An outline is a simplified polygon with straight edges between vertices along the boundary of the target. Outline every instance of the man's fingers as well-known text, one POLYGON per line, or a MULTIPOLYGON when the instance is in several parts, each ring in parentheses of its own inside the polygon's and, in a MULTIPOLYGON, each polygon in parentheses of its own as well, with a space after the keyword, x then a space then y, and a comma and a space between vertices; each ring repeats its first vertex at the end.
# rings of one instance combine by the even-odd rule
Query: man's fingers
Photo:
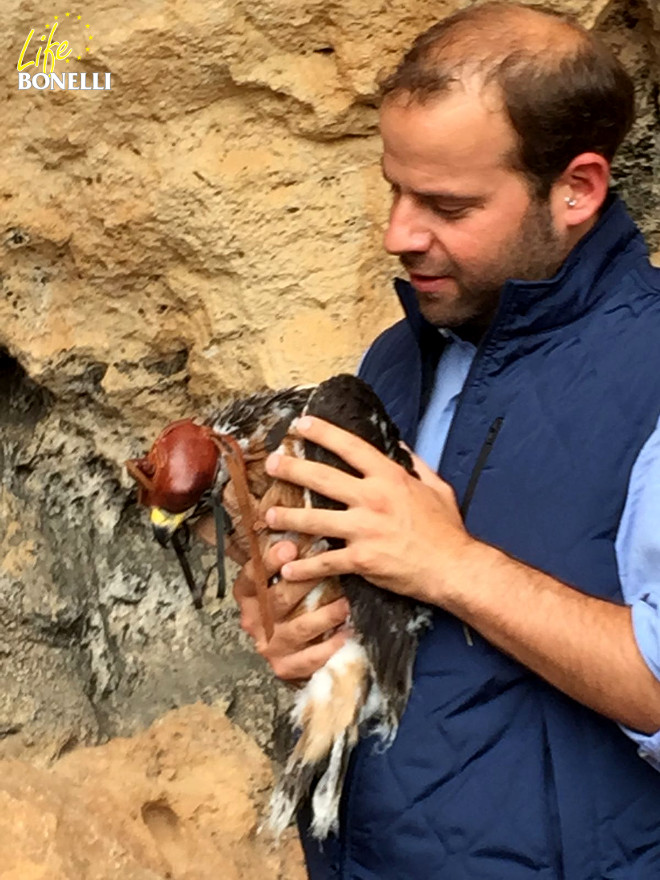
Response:
POLYGON ((364 476, 375 476, 387 471, 392 463, 388 458, 363 439, 350 432, 317 417, 305 416, 293 422, 292 429, 305 438, 314 442, 335 453, 364 476))
POLYGON ((266 461, 266 469, 269 474, 287 482, 302 486, 350 506, 356 503, 359 496, 359 479, 330 465, 292 457, 273 452, 266 461))
MULTIPOLYGON (((282 565, 288 561, 295 559, 297 554, 297 546, 291 541, 279 541, 271 546, 264 555, 263 562, 266 574, 269 578, 278 573, 282 565)), ((245 563, 234 584, 233 592, 237 601, 241 602, 244 598, 256 595, 255 572, 253 563, 251 559, 245 563)))
POLYGON ((280 678, 288 681, 307 680, 320 668, 324 665, 337 650, 343 646, 349 634, 347 630, 341 630, 328 639, 306 648, 293 654, 275 659, 271 663, 272 671, 280 678))
POLYGON ((292 619, 279 623, 271 640, 266 640, 263 628, 255 614, 247 612, 241 624, 245 631, 253 638, 257 652, 268 661, 273 668, 282 660, 297 654, 319 642, 329 640, 322 638, 340 627, 346 622, 350 610, 346 598, 341 598, 317 610, 302 614, 292 619))
POLYGON ((354 532, 353 525, 353 519, 350 512, 332 510, 321 508, 302 508, 272 507, 267 510, 265 516, 266 523, 272 528, 278 531, 294 531, 312 535, 321 535, 327 537, 346 538, 354 532))
POLYGON ((318 581, 330 575, 346 574, 355 571, 359 573, 360 566, 352 558, 347 547, 335 550, 327 551, 316 556, 288 563, 282 567, 282 574, 288 581, 318 581))
POLYGON ((252 639, 256 645, 262 644, 266 644, 265 632, 261 620, 260 612, 257 600, 253 598, 247 598, 241 605, 240 626, 252 639))
POLYGON ((297 651, 345 622, 349 612, 349 606, 346 598, 341 598, 316 610, 305 613, 291 620, 281 624, 278 638, 282 643, 286 642, 291 651, 297 651))
POLYGON ((312 590, 318 586, 317 580, 297 582, 293 583, 283 578, 270 588, 269 593, 273 611, 273 615, 276 622, 286 619, 293 610, 299 606, 312 590))

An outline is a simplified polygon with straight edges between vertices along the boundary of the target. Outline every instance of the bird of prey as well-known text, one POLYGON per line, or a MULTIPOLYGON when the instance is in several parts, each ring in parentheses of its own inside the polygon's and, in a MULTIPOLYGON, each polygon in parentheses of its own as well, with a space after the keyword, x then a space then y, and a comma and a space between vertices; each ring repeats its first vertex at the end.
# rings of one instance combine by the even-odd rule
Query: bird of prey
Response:
MULTIPOLYGON (((233 540, 254 561, 260 610, 267 637, 272 636, 273 624, 267 580, 261 559, 271 544, 284 538, 296 541, 299 559, 343 544, 338 539, 274 532, 263 521, 270 506, 342 508, 337 502, 268 475, 264 467, 267 456, 274 451, 323 462, 355 474, 352 468, 328 450, 302 439, 291 430, 293 420, 309 413, 359 435, 416 477, 410 453, 400 445, 398 431, 370 386, 354 376, 341 374, 316 385, 257 393, 232 402, 209 420, 180 420, 163 429, 145 458, 129 460, 126 467, 139 484, 139 503, 149 508, 154 533, 162 545, 172 541, 181 559, 185 559, 177 537, 184 525, 215 508, 218 527, 228 518, 233 540)), ((386 747, 394 738, 411 690, 413 662, 420 636, 431 622, 430 608, 415 601, 374 586, 356 573, 323 579, 294 610, 291 616, 322 606, 344 594, 349 602, 352 636, 297 693, 291 716, 292 748, 271 800, 270 825, 278 834, 287 826, 300 804, 311 795, 313 834, 321 840, 338 827, 339 800, 351 752, 359 737, 375 733, 386 747)), ((188 582, 195 590, 189 569, 188 582)))

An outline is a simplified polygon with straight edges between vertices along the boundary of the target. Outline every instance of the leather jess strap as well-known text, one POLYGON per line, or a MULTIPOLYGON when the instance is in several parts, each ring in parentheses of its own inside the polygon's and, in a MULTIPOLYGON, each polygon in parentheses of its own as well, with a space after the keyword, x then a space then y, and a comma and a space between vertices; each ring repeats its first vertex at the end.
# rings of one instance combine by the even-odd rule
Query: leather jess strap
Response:
POLYGON ((241 448, 235 439, 229 435, 214 434, 214 440, 224 458, 230 478, 233 482, 244 531, 248 542, 255 576, 256 593, 265 634, 268 641, 272 638, 274 625, 268 586, 268 579, 263 562, 257 534, 257 521, 250 498, 245 461, 241 448))

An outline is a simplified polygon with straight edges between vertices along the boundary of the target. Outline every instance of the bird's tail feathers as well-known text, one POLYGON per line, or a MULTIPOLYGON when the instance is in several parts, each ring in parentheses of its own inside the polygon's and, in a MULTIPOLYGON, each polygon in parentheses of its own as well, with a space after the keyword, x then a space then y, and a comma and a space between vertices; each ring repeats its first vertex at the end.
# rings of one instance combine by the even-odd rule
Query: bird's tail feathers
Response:
POLYGON ((278 837, 283 833, 293 819, 295 813, 309 791, 316 776, 318 768, 312 764, 302 764, 298 761, 295 765, 290 758, 287 765, 270 798, 268 824, 269 829, 278 837))
POLYGON ((358 739, 360 725, 370 720, 375 720, 384 742, 391 742, 396 731, 392 731, 383 713, 384 706, 380 689, 375 685, 371 666, 363 647, 354 639, 349 639, 311 679, 298 695, 292 714, 292 721, 300 736, 271 798, 269 826, 278 834, 283 831, 317 779, 312 800, 312 834, 321 839, 337 827, 339 802, 350 755, 358 739))
POLYGON ((326 770, 316 785, 312 799, 312 812, 311 835, 318 839, 324 839, 331 832, 337 833, 339 824, 339 807, 344 780, 348 767, 351 752, 355 744, 356 738, 352 735, 356 728, 351 731, 346 731, 334 741, 326 770))

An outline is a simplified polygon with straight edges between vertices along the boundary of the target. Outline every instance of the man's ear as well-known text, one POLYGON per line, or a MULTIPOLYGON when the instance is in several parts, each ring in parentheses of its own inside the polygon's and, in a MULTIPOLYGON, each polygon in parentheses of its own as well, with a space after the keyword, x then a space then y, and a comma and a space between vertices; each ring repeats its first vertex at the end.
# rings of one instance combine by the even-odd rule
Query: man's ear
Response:
POLYGON ((573 230, 577 227, 593 225, 608 194, 610 175, 610 163, 602 155, 595 153, 583 153, 574 158, 553 186, 551 195, 555 216, 567 230, 573 230))

